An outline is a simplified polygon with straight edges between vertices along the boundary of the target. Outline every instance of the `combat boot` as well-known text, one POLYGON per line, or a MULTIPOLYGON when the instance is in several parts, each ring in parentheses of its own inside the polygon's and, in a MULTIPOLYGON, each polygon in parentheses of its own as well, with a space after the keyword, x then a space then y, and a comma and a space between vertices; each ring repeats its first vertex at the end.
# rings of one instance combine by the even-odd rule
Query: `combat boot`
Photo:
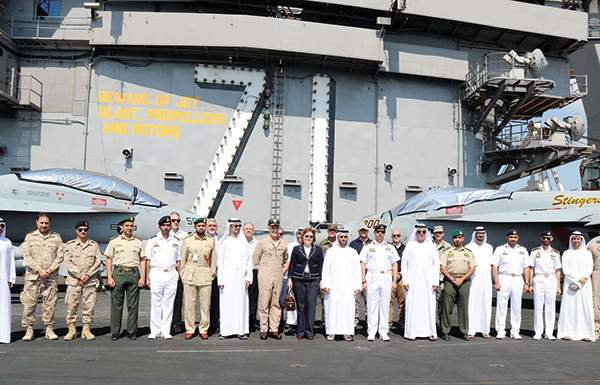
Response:
POLYGON ((46 339, 53 340, 57 340, 58 338, 58 337, 53 330, 52 326, 46 326, 45 337, 46 339))
POLYGON ((83 325, 82 334, 82 338, 84 339, 91 340, 95 339, 95 335, 92 334, 90 329, 91 325, 89 324, 85 324, 83 325))
POLYGON ((34 333, 33 328, 32 326, 28 326, 26 330, 26 332, 23 338, 21 339, 24 341, 32 341, 34 338, 34 333))
POLYGON ((68 331, 67 335, 65 335, 64 339, 65 341, 69 341, 77 338, 77 334, 76 325, 75 323, 70 323, 66 326, 68 326, 68 331))

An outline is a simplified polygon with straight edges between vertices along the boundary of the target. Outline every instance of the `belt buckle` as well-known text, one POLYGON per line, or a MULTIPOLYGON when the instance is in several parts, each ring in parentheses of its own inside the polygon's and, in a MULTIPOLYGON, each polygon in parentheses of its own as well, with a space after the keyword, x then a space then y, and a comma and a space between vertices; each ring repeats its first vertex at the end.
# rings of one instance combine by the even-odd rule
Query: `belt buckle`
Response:
POLYGON ((163 269, 164 272, 168 272, 170 270, 168 269, 163 269))
POLYGON ((545 274, 544 277, 549 277, 549 274, 545 274))
POLYGON ((382 274, 383 274, 386 272, 383 270, 379 272, 382 274))
POLYGON ((511 277, 516 277, 516 274, 511 274, 511 277))

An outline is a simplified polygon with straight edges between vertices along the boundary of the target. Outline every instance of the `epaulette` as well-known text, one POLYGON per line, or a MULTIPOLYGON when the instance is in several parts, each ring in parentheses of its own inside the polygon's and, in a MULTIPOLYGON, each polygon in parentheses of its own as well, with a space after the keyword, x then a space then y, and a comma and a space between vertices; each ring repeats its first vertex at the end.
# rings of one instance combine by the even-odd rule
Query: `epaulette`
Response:
POLYGON ((463 246, 463 248, 471 253, 473 252, 468 248, 463 246))
POLYGON ((90 244, 95 244, 96 245, 99 243, 95 241, 90 239, 90 241, 89 239, 90 244))
POLYGON ((119 234, 116 235, 110 238, 110 240, 112 240, 120 236, 119 234))
POLYGON ((531 252, 532 250, 532 252, 540 248, 538 247, 534 247, 536 248, 532 248, 531 252))
MULTIPOLYGON (((149 240, 158 237, 155 235, 150 237, 149 236, 149 240)), ((135 240, 135 237, 134 238, 135 240)))
POLYGON ((561 253, 556 249, 552 248, 553 251, 559 254, 561 253))
MULTIPOLYGON (((135 236, 133 236, 131 237, 135 240, 140 240, 138 241, 143 242, 143 239, 139 237, 135 236)), ((156 236, 157 235, 153 236, 156 237, 156 236)))
POLYGON ((172 236, 179 241, 181 241, 181 239, 176 236, 172 236))
POLYGON ((71 240, 65 243, 68 244, 75 243, 77 240, 78 239, 75 239, 71 240))
POLYGON ((194 236, 194 234, 190 234, 188 235, 183 239, 186 239, 194 236))

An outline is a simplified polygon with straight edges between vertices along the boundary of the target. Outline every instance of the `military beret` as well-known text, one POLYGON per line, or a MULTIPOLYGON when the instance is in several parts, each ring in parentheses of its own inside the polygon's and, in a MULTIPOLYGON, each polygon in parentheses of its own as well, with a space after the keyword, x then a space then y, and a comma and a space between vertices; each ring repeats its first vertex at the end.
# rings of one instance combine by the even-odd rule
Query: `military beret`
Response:
POLYGON ((541 237, 548 236, 552 237, 553 235, 551 231, 548 230, 543 232, 540 235, 541 237))
POLYGON ((121 225, 126 222, 134 222, 135 220, 135 218, 131 216, 124 218, 119 222, 118 221, 118 225, 121 225))
POLYGON ((280 222, 279 219, 275 218, 271 218, 268 222, 268 227, 276 226, 280 226, 280 222))
POLYGON ((199 217, 201 218, 196 218, 193 223, 194 223, 194 225, 198 224, 199 223, 205 223, 206 225, 207 221, 207 218, 203 217, 199 217))
POLYGON ((506 234, 506 236, 514 235, 518 235, 518 233, 516 229, 510 229, 506 234))
POLYGON ((171 224, 171 220, 170 216, 166 215, 159 219, 158 224, 159 226, 165 224, 171 224))
POLYGON ((332 225, 331 223, 328 227, 328 230, 336 230, 337 232, 338 228, 337 224, 332 223, 332 225))
POLYGON ((87 221, 80 221, 76 223, 75 228, 76 229, 80 227, 89 227, 89 222, 87 221))
POLYGON ((464 236, 463 231, 460 229, 456 229, 451 233, 451 237, 454 238, 460 236, 464 236))
POLYGON ((374 230, 378 230, 381 229, 386 230, 387 226, 384 224, 379 224, 375 226, 374 225, 374 230))

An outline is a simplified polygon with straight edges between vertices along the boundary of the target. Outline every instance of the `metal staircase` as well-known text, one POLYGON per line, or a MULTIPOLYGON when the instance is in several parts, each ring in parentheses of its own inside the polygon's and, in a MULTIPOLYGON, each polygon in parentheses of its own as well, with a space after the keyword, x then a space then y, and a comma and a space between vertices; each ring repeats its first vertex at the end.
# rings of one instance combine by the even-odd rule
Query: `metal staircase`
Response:
POLYGON ((282 174, 283 148, 284 105, 285 91, 285 66, 280 66, 275 70, 274 83, 274 110, 272 123, 273 145, 272 170, 271 195, 271 218, 281 219, 282 174))

